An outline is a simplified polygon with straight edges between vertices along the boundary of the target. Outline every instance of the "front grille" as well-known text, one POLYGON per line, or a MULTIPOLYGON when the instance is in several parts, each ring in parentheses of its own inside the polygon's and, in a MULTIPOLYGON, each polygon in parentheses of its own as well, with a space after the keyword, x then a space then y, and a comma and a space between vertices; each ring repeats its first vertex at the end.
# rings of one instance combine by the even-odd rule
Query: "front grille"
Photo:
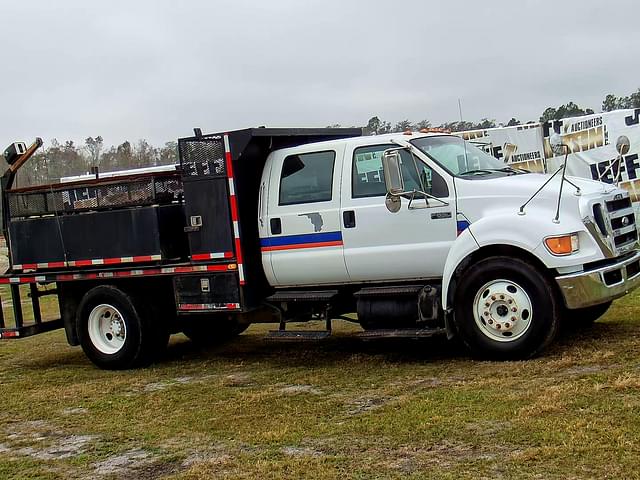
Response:
POLYGON ((623 249, 626 247, 632 246, 638 241, 638 235, 635 216, 630 197, 627 196, 622 198, 618 198, 604 202, 609 216, 611 232, 609 232, 613 239, 613 243, 616 249, 623 249))

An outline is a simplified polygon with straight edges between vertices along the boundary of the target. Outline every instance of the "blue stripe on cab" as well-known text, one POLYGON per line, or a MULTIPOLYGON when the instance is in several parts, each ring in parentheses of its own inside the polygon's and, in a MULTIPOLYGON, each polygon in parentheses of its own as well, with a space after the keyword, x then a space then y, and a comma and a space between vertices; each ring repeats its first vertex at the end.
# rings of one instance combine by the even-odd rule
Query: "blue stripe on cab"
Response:
POLYGON ((267 238, 261 238, 260 243, 262 247, 268 247, 292 245, 296 244, 315 243, 338 241, 342 241, 342 235, 340 231, 330 232, 295 235, 282 236, 267 238))
POLYGON ((464 220, 458 220, 457 223, 457 229, 459 235, 461 233, 468 228, 470 224, 468 221, 464 220))

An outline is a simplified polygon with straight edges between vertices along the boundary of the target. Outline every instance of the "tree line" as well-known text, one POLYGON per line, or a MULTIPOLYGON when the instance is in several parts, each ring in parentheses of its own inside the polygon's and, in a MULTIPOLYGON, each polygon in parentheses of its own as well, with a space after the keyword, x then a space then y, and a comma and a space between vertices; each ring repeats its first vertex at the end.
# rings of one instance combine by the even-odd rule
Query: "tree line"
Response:
POLYGON ((119 170, 174 164, 178 162, 177 142, 173 141, 167 142, 161 147, 154 147, 148 141, 141 139, 134 143, 126 141, 116 146, 105 148, 102 136, 86 137, 84 145, 80 145, 71 140, 60 142, 54 138, 49 145, 41 149, 29 160, 28 167, 20 170, 18 176, 18 185, 25 186, 46 184, 55 182, 62 178, 90 173, 95 167, 100 172, 109 172, 119 170))
MULTIPOLYGON (((401 132, 409 130, 416 131, 425 128, 436 127, 454 132, 501 127, 509 127, 524 124, 536 123, 532 120, 522 122, 514 117, 503 123, 497 123, 495 119, 484 118, 477 122, 461 120, 443 123, 439 125, 432 125, 429 120, 422 120, 415 123, 407 119, 394 123, 382 120, 377 116, 373 116, 363 128, 364 133, 368 135, 401 132)), ((547 107, 537 121, 542 122, 586 115, 596 113, 592 108, 584 108, 571 101, 557 107, 547 107)), ((618 96, 611 94, 606 95, 601 106, 601 112, 607 112, 619 109, 640 108, 640 88, 627 96, 618 96)), ((340 124, 333 124, 328 127, 340 127, 340 124)))
MULTIPOLYGON (((142 138, 134 143, 126 141, 116 146, 105 147, 102 136, 86 137, 84 144, 77 144, 73 141, 69 140, 63 142, 53 139, 49 145, 39 151, 29 162, 29 167, 19 171, 18 181, 20 186, 47 184, 54 182, 61 178, 84 174, 96 168, 101 172, 173 164, 178 162, 177 141, 166 142, 163 147, 155 147, 142 138)), ((363 134, 368 135, 383 134, 410 130, 417 131, 422 129, 436 127, 454 132, 492 128, 500 126, 515 126, 524 123, 535 123, 532 121, 522 122, 514 117, 503 123, 496 123, 495 119, 482 118, 479 122, 460 120, 434 125, 426 119, 415 122, 406 119, 393 123, 373 115, 363 128, 363 134)), ((548 107, 542 113, 538 121, 543 122, 591 114, 595 113, 593 109, 581 107, 572 101, 557 107, 548 107)), ((625 108, 640 108, 640 89, 626 96, 606 95, 601 106, 601 111, 605 112, 625 108)), ((341 124, 331 124, 329 128, 339 128, 341 124)))

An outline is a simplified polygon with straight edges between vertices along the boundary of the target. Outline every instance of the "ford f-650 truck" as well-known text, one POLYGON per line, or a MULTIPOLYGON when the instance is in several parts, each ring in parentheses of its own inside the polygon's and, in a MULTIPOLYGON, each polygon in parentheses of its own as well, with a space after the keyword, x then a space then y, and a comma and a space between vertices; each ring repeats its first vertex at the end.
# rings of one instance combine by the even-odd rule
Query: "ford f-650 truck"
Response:
POLYGON ((604 313, 613 300, 635 289, 640 282, 640 256, 635 218, 627 192, 606 184, 558 175, 540 175, 509 167, 456 136, 433 132, 362 136, 359 129, 287 129, 255 128, 203 136, 197 128, 194 136, 178 140, 180 160, 176 170, 88 179, 27 188, 14 188, 14 176, 40 145, 13 144, 4 154, 10 165, 2 180, 4 233, 8 243, 10 266, 0 282, 8 285, 13 307, 12 323, 0 316, 0 338, 19 338, 62 327, 71 346, 80 344, 88 357, 101 368, 127 368, 147 364, 166 347, 170 333, 182 332, 195 341, 221 341, 238 334, 253 322, 273 322, 279 326, 269 335, 276 339, 316 339, 330 335, 332 318, 359 322, 368 337, 420 337, 441 333, 460 338, 475 356, 503 359, 528 358, 541 352, 552 340, 563 320, 591 322, 604 313), (38 298, 54 291, 58 297, 61 319, 43 321, 38 298), (324 319, 327 328, 320 331, 289 331, 288 322, 324 319), (24 321, 22 300, 27 292, 31 298, 34 322, 24 321))

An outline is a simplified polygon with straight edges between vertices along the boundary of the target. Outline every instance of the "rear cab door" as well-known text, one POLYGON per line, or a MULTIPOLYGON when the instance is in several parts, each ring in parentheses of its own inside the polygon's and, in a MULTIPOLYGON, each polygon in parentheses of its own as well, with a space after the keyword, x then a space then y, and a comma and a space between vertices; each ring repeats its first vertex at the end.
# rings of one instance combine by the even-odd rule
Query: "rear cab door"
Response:
POLYGON ((261 195, 261 201, 267 203, 266 216, 261 214, 261 246, 263 263, 269 282, 274 286, 320 285, 346 282, 348 277, 343 255, 343 247, 340 216, 340 201, 342 162, 345 148, 343 143, 325 142, 321 144, 310 144, 274 152, 266 168, 270 169, 268 192, 261 195))

